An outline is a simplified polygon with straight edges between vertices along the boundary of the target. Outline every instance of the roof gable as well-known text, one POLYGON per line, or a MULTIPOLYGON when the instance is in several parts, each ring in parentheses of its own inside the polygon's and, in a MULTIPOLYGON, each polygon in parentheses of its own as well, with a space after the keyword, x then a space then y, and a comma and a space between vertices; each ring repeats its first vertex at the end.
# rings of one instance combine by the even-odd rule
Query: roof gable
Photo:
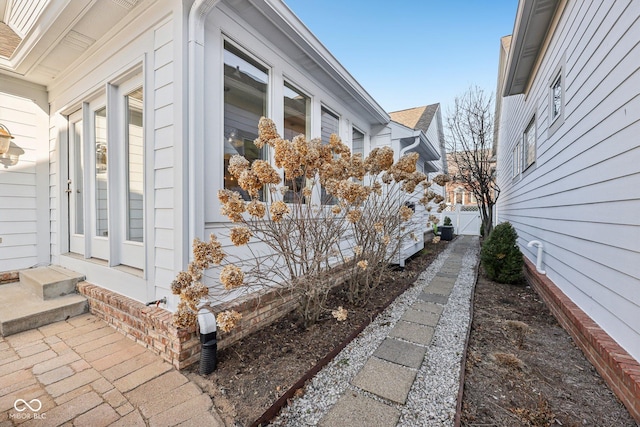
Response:
POLYGON ((413 129, 421 130, 426 133, 439 107, 438 103, 434 104, 418 107, 408 109, 389 113, 392 120, 413 129))

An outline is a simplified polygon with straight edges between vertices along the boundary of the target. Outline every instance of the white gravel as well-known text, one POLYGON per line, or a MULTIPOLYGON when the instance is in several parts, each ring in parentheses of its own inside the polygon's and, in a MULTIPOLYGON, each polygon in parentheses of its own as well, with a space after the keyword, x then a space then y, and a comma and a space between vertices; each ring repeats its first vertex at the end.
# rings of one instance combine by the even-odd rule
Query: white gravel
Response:
MULTIPOLYGON (((451 426, 455 416, 461 364, 466 337, 470 322, 470 307, 472 291, 475 282, 479 245, 473 245, 462 256, 462 267, 436 329, 431 343, 411 389, 405 405, 395 404, 370 393, 359 390, 359 392, 396 408, 402 413, 397 426, 451 426)), ((416 285, 401 295, 307 384, 301 397, 294 399, 271 423, 275 426, 315 426, 347 389, 355 389, 350 383, 407 309, 435 276, 460 241, 455 241, 416 279, 416 285)), ((465 239, 478 239, 466 235, 465 239)))

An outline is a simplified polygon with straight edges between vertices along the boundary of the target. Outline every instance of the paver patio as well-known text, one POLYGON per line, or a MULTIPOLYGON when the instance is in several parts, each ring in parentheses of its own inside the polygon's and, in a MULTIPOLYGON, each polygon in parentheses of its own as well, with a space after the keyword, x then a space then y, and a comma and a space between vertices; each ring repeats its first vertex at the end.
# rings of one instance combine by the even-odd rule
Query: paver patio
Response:
POLYGON ((215 412, 211 398, 171 365, 149 350, 126 337, 95 316, 87 314, 7 337, 0 337, 0 427, 19 425, 24 426, 138 426, 171 426, 175 425, 196 426, 224 426, 223 422, 215 412))

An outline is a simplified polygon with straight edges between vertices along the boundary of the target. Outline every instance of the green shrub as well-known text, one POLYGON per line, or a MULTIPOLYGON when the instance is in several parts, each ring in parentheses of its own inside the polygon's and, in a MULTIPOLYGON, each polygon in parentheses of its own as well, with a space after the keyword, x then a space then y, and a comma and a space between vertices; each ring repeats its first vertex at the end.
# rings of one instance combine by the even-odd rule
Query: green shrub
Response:
POLYGON ((483 245, 481 252, 481 263, 488 277, 492 280, 502 283, 514 284, 522 281, 523 277, 523 267, 524 263, 523 256, 517 244, 517 233, 510 223, 506 222, 496 226, 493 231, 483 245))
POLYGON ((445 216, 443 224, 445 226, 451 226, 452 224, 452 222, 450 218, 451 217, 445 216))

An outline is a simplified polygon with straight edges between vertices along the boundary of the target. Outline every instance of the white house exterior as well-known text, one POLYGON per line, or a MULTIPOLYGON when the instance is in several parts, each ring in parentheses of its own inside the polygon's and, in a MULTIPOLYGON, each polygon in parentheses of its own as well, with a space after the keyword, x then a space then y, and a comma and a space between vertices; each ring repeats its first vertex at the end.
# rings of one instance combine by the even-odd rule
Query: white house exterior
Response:
POLYGON ((440 152, 423 132, 396 128, 387 114, 302 23, 281 0, 250 1, 204 0, 189 1, 161 0, 38 0, 0 1, 0 30, 10 32, 19 40, 0 61, 0 124, 6 125, 14 136, 10 152, 0 157, 0 272, 51 264, 62 266, 85 275, 88 282, 140 302, 168 298, 166 307, 173 311, 178 301, 169 288, 177 273, 187 267, 193 239, 223 229, 226 219, 220 213, 216 190, 234 185, 225 174, 225 162, 232 154, 261 155, 249 144, 257 135, 258 118, 263 115, 273 119, 282 135, 289 138, 300 132, 312 138, 335 132, 354 149, 366 154, 375 146, 396 144, 400 149, 417 141, 411 148, 426 156, 421 164, 426 173, 439 168, 440 152))
POLYGON ((552 283, 634 359, 640 360, 640 166, 640 67, 640 3, 634 0, 598 1, 568 1, 520 0, 513 35, 502 40, 501 64, 497 98, 498 136, 497 161, 500 196, 497 209, 499 222, 508 221, 518 230, 520 248, 532 263, 536 263, 537 249, 526 244, 536 239, 544 245, 541 268, 552 283))

